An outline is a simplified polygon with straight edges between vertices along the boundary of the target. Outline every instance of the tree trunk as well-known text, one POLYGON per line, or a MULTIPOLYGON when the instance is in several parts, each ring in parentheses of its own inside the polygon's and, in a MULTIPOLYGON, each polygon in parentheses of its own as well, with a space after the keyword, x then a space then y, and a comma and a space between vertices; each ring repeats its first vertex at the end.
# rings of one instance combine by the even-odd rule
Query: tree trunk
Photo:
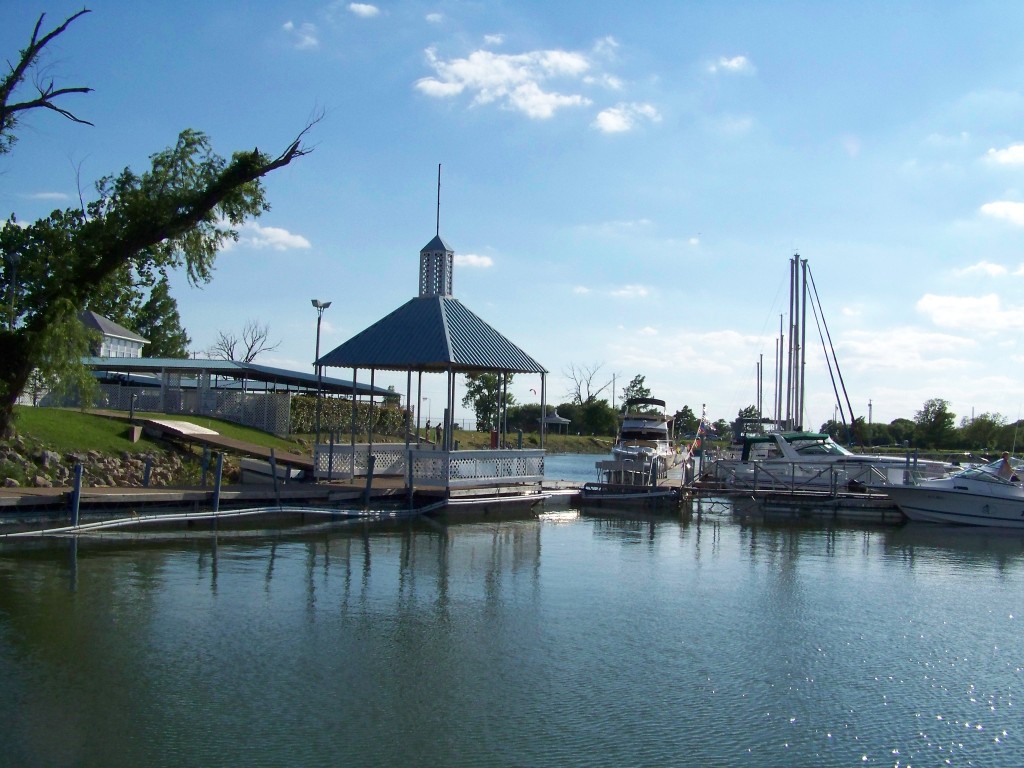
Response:
POLYGON ((24 336, 6 331, 0 331, 0 359, 4 360, 4 365, 0 366, 0 437, 8 437, 13 427, 13 408, 25 386, 32 371, 32 365, 30 360, 28 339, 24 336))

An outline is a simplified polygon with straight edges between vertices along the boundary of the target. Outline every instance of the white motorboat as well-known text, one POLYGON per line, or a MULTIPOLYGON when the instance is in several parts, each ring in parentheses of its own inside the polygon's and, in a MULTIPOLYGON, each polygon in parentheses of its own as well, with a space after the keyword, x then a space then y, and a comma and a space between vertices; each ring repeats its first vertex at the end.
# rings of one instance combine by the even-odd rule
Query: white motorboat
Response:
POLYGON ((665 402, 658 398, 629 398, 624 405, 620 430, 612 450, 613 460, 634 462, 643 474, 650 475, 653 469, 654 477, 665 477, 669 469, 679 463, 680 458, 671 435, 665 402))
POLYGON ((827 433, 805 432, 767 432, 744 435, 732 456, 719 459, 709 468, 709 475, 729 485, 743 487, 776 487, 817 489, 821 488, 859 490, 869 486, 901 484, 927 477, 943 477, 960 468, 942 461, 919 460, 910 456, 855 454, 833 441, 827 433))
POLYGON ((1024 489, 1019 478, 1024 477, 1024 463, 1016 459, 1009 460, 1012 473, 1003 469, 1004 465, 1002 459, 992 463, 968 468, 949 477, 922 481, 914 485, 894 486, 882 488, 910 521, 1024 529, 1024 489))

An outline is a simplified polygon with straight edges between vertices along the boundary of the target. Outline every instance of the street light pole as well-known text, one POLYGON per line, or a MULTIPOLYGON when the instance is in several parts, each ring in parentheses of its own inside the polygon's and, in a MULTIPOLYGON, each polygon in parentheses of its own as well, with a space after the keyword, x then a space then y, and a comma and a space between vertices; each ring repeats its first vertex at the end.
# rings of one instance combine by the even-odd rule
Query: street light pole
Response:
POLYGON ((312 307, 316 308, 318 314, 317 325, 315 358, 314 365, 317 375, 316 412, 315 419, 316 443, 318 446, 320 439, 321 403, 322 377, 322 367, 319 363, 320 338, 322 317, 324 311, 332 305, 330 301, 325 302, 315 299, 311 299, 312 307))

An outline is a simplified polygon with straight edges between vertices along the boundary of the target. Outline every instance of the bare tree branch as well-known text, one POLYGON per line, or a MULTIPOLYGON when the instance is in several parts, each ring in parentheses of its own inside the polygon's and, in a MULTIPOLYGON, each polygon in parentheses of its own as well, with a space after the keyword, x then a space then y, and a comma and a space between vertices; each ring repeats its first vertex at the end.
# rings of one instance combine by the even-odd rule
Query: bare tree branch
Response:
POLYGON ((16 64, 10 67, 10 73, 0 81, 0 140, 4 133, 9 133, 15 126, 17 113, 39 108, 49 109, 77 123, 92 125, 92 123, 55 104, 55 100, 66 95, 90 93, 93 89, 88 87, 69 87, 57 88, 52 81, 34 83, 39 96, 26 101, 10 103, 15 90, 24 80, 29 69, 36 64, 42 51, 48 43, 64 32, 71 23, 83 15, 92 12, 88 9, 83 9, 67 19, 59 26, 40 38, 40 29, 46 14, 41 14, 37 21, 28 46, 20 52, 20 57, 16 64))
POLYGON ((280 346, 281 341, 270 343, 269 338, 269 324, 262 324, 254 320, 247 320, 242 329, 241 334, 237 335, 233 332, 218 331, 218 338, 206 352, 211 358, 229 360, 247 363, 252 362, 258 355, 275 350, 280 346))
POLYGON ((595 363, 590 366, 578 366, 571 364, 568 369, 563 369, 563 374, 572 381, 574 387, 567 392, 566 396, 572 398, 573 404, 582 405, 594 401, 600 393, 611 385, 611 380, 595 390, 591 390, 594 385, 593 381, 603 364, 604 363, 595 363))

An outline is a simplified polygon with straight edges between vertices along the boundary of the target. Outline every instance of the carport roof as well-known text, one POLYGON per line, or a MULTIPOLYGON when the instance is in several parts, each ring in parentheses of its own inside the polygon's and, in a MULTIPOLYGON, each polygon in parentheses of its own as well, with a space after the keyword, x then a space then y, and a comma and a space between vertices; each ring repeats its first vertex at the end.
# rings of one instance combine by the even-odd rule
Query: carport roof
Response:
MULTIPOLYGON (((316 374, 295 371, 252 363, 227 360, 207 359, 151 358, 121 358, 87 357, 82 360, 85 367, 95 370, 158 375, 165 370, 188 376, 194 376, 205 372, 214 375, 280 385, 307 390, 314 390, 318 387, 316 374)), ((321 381, 322 391, 328 394, 352 394, 354 389, 357 396, 396 394, 388 389, 361 384, 354 385, 351 381, 323 376, 321 381)))
POLYGON ((543 366, 453 297, 441 295, 426 295, 412 299, 371 326, 320 358, 319 364, 326 366, 405 371, 478 373, 496 371, 519 373, 547 373, 543 366))

